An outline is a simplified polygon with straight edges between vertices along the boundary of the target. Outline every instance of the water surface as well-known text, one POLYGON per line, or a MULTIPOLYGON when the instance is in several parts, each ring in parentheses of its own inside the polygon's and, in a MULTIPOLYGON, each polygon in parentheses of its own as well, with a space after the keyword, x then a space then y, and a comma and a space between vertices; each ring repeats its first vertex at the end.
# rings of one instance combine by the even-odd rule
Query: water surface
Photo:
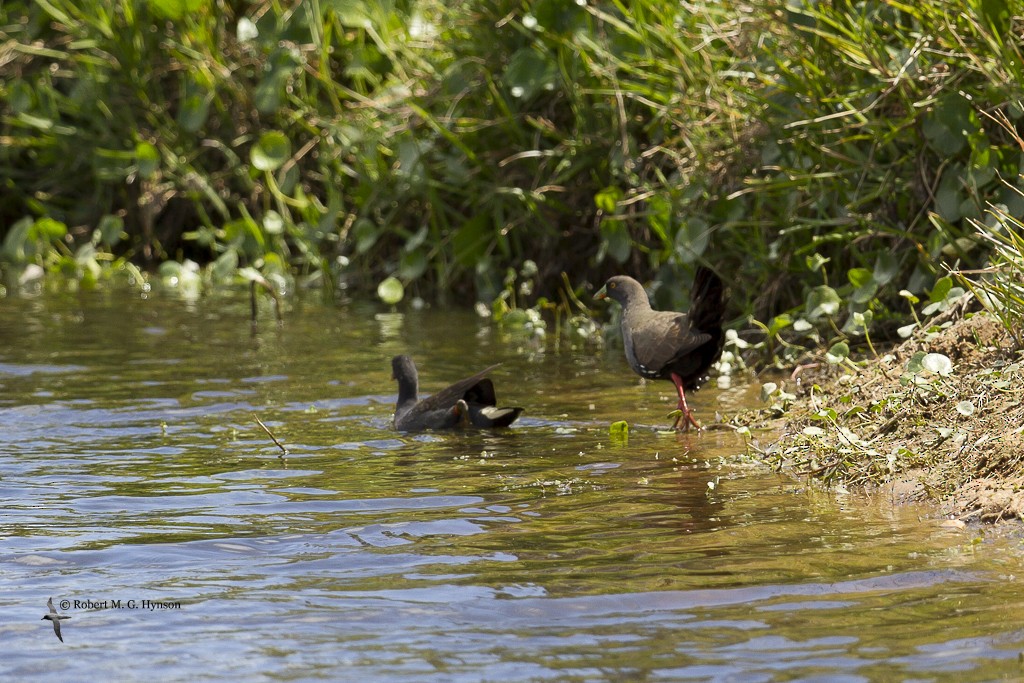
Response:
MULTIPOLYGON (((390 312, 382 308, 294 302, 280 328, 267 316, 253 334, 244 297, 187 302, 115 292, 0 300, 0 577, 0 677, 13 680, 46 675, 68 680, 274 680, 472 681, 581 680, 763 681, 1021 680, 1024 625, 1019 539, 1005 533, 944 528, 930 508, 894 508, 882 493, 868 498, 815 491, 742 460, 743 439, 728 430, 676 436, 657 433, 674 401, 671 384, 639 384, 617 350, 566 349, 506 336, 467 312, 390 312), (388 426, 394 399, 389 358, 407 352, 418 361, 425 392, 493 363, 499 401, 528 408, 510 431, 399 435, 388 426), (60 643, 43 617, 50 596, 66 615, 60 643), (621 418, 635 426, 627 443, 611 440, 606 425, 621 418), (252 418, 256 414, 288 448, 285 457, 252 418)), ((740 381, 728 390, 705 387, 691 402, 703 418, 753 403, 754 389, 740 381)))

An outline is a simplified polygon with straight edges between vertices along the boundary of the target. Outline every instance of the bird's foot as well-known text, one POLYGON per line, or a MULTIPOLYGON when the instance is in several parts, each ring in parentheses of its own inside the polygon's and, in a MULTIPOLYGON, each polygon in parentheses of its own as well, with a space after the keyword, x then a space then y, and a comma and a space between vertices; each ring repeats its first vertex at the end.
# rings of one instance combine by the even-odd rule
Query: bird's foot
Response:
POLYGON ((703 428, 695 419, 689 409, 677 409, 668 414, 668 418, 674 418, 672 429, 678 431, 688 432, 691 426, 695 427, 699 431, 703 428))

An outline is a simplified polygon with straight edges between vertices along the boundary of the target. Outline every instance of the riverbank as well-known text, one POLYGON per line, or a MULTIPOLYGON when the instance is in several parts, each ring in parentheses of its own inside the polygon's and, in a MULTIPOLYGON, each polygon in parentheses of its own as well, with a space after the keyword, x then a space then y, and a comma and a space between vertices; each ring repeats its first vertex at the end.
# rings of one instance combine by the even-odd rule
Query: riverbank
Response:
POLYGON ((1021 387, 1024 382, 1024 359, 1001 323, 987 313, 959 307, 889 352, 862 364, 843 362, 832 365, 824 360, 797 368, 771 395, 772 406, 738 418, 756 431, 767 427, 777 437, 770 443, 755 435, 750 449, 772 466, 840 488, 885 491, 897 502, 930 500, 939 504, 944 514, 964 522, 1024 519, 1024 411, 1021 387))

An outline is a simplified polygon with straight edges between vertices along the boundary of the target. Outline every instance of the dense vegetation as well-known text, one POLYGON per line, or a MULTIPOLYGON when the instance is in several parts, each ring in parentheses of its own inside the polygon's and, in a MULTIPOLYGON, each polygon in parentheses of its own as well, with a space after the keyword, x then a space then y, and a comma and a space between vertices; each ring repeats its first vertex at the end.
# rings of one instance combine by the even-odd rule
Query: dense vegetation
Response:
POLYGON ((1022 148, 1015 139, 1024 74, 1020 35, 1024 0, 935 0, 655 2, 363 0, 316 0, 292 3, 261 0, 5 0, 0 8, 0 238, 0 264, 9 288, 49 270, 86 286, 125 273, 136 283, 157 269, 172 282, 214 283, 261 276, 277 284, 371 293, 390 275, 423 298, 463 304, 494 301, 525 275, 535 286, 515 289, 522 308, 623 271, 655 282, 659 305, 678 305, 698 260, 732 276, 735 312, 764 320, 770 337, 787 327, 812 336, 818 323, 884 335, 907 322, 915 297, 940 306, 949 291, 946 268, 982 266, 994 240, 1012 263, 1015 251, 1007 219, 1022 215, 1022 148))

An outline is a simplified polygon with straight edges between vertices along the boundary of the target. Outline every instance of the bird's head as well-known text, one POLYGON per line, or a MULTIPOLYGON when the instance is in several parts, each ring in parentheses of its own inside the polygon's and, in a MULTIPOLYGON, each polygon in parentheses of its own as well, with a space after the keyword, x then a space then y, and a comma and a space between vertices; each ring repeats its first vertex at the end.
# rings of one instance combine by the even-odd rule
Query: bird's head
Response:
POLYGON ((611 298, 624 307, 628 306, 633 303, 648 302, 647 294, 639 282, 630 277, 621 275, 611 277, 599 291, 595 294, 594 299, 601 300, 611 298))

